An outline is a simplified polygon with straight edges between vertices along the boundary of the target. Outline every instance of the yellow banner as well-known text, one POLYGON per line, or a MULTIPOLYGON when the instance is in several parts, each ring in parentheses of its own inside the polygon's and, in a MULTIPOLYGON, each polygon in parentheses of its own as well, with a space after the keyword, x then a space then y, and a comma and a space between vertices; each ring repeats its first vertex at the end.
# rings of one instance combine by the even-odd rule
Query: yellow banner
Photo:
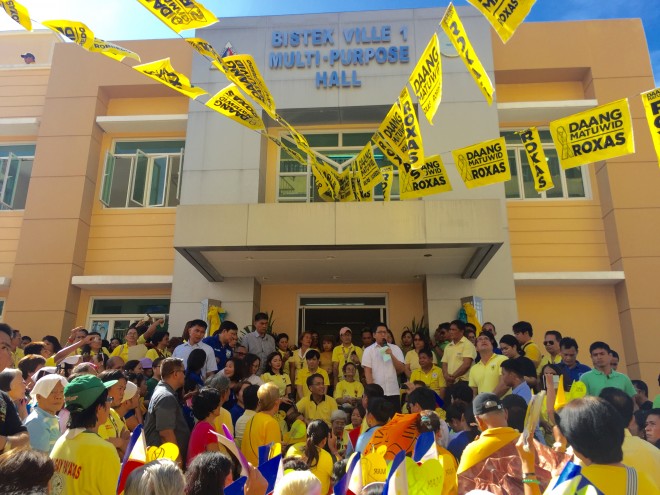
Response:
POLYGON ((23 6, 17 2, 12 0, 8 0, 4 1, 0 1, 0 6, 2 6, 6 13, 16 22, 22 26, 28 31, 32 31, 31 21, 28 10, 23 6))
POLYGON ((533 6, 536 0, 469 0, 467 1, 482 13, 498 34, 505 44, 513 35, 520 24, 522 24, 533 6))
POLYGON ((403 122, 403 116, 400 105, 396 102, 391 108, 385 118, 380 125, 378 130, 372 138, 374 142, 388 159, 396 165, 401 166, 408 162, 406 135, 406 131, 403 122))
POLYGON ((203 28, 214 24, 218 22, 217 17, 200 3, 193 0, 138 0, 144 7, 157 17, 165 24, 177 33, 185 30, 203 28))
POLYGON ((373 153, 371 142, 369 142, 361 151, 354 162, 359 175, 361 187, 363 191, 369 191, 382 182, 383 179, 373 153))
POLYGON ((341 202, 346 202, 355 201, 355 195, 353 189, 353 185, 351 169, 352 168, 348 167, 339 175, 338 181, 339 183, 339 190, 337 195, 337 199, 341 202))
POLYGON ((660 88, 654 89, 641 95, 648 123, 657 157, 660 165, 660 88))
POLYGON ((531 172, 534 179, 535 188, 537 192, 545 191, 554 188, 552 177, 539 134, 536 127, 532 127, 519 133, 522 142, 524 146, 531 172))
MULTIPOLYGON (((196 51, 202 55, 210 58, 214 61, 221 61, 221 57, 213 47, 210 43, 201 38, 186 38, 186 42, 190 44, 196 51)), ((224 73, 224 66, 221 66, 221 64, 213 64, 218 68, 224 73)))
POLYGON ((560 159, 561 166, 566 169, 630 154, 635 152, 632 123, 627 99, 622 99, 599 107, 551 122, 550 127, 551 134, 560 159))
POLYGON ((399 168, 400 198, 403 200, 417 198, 425 196, 447 192, 452 190, 452 188, 444 165, 439 155, 434 155, 426 158, 424 165, 419 169, 407 169, 410 167, 399 168))
POLYGON ((207 92, 201 88, 192 86, 189 80, 185 75, 178 72, 172 67, 169 58, 160 60, 140 65, 134 66, 133 69, 191 98, 194 99, 202 95, 207 94, 207 92))
POLYGON ((315 168, 324 178, 326 182, 330 188, 333 192, 333 199, 337 196, 340 188, 339 179, 339 174, 336 169, 332 166, 326 163, 321 162, 317 162, 313 167, 313 171, 315 168))
POLYGON ((136 53, 122 47, 113 43, 96 38, 94 38, 90 51, 100 53, 120 62, 125 58, 131 58, 139 62, 141 61, 140 56, 136 53))
POLYGON ((491 105, 493 100, 494 88, 490 79, 486 71, 475 52, 468 38, 467 34, 457 13, 454 6, 450 3, 440 23, 441 26, 458 52, 475 81, 484 95, 489 105, 491 105))
POLYGON ((232 83, 220 91, 205 103, 206 106, 253 130, 260 130, 265 129, 264 123, 253 107, 244 97, 240 92, 235 84, 232 83))
POLYGON ((393 184, 394 174, 394 167, 390 165, 386 166, 380 168, 381 174, 383 177, 382 187, 383 195, 383 201, 390 201, 391 196, 391 192, 393 184))
POLYGON ((325 177, 319 168, 313 165, 312 171, 319 196, 326 202, 330 202, 334 201, 334 191, 327 181, 325 177))
POLYGON ((406 163, 409 163, 413 169, 420 168, 424 162, 424 153, 421 133, 418 120, 415 111, 408 89, 405 86, 399 97, 399 102, 403 118, 403 122, 405 130, 405 139, 407 148, 408 159, 406 163))
POLYGON ((66 37, 86 50, 91 51, 94 43, 94 34, 85 24, 76 21, 62 20, 41 21, 41 24, 47 27, 57 33, 66 37))
POLYGON ((269 91, 266 84, 261 75, 255 61, 251 55, 235 55, 223 58, 221 64, 224 68, 225 74, 229 80, 233 82, 254 100, 260 104, 273 118, 276 113, 276 109, 274 100, 269 91))
POLYGON ((457 167, 464 182, 468 189, 507 181, 511 179, 511 172, 505 145, 505 137, 495 139, 452 151, 452 154, 457 167))
POLYGON ((437 33, 434 34, 421 56, 409 79, 410 84, 417 97, 420 106, 430 124, 433 125, 432 120, 440 103, 442 95, 442 70, 439 41, 437 33))

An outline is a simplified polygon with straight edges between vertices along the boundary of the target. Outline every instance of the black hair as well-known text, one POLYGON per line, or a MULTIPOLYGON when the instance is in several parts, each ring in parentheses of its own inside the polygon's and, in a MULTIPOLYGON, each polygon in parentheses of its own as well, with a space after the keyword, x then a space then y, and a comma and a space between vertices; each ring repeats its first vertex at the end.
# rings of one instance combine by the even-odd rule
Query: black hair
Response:
POLYGON ((527 408, 527 404, 524 398, 518 395, 511 394, 502 399, 502 404, 504 408, 508 413, 507 420, 508 426, 522 432, 524 429, 524 425, 527 408))
POLYGON ((251 376, 251 368, 256 361, 259 361, 261 366, 261 358, 257 355, 252 353, 248 353, 244 358, 243 361, 244 371, 247 376, 251 376))
POLYGON ((220 406, 221 397, 219 391, 214 388, 208 387, 203 387, 192 399, 192 410, 193 414, 198 421, 202 421, 220 406))
POLYGON ((187 495, 222 495, 224 492, 225 480, 232 472, 232 460, 226 455, 219 452, 204 452, 197 455, 192 461, 188 467, 185 474, 185 480, 186 484, 184 493, 187 495))
POLYGON ((364 386, 364 394, 368 399, 374 397, 384 397, 384 390, 379 384, 371 383, 373 384, 368 384, 364 386))
POLYGON ((317 465, 320 457, 320 449, 319 444, 325 439, 327 439, 330 432, 329 426, 322 420, 312 420, 307 427, 307 436, 304 451, 305 456, 307 461, 307 465, 311 468, 317 465))
POLYGON ((639 431, 643 434, 643 438, 645 439, 645 427, 646 421, 648 414, 648 410, 640 410, 634 411, 633 418, 636 424, 639 431))
POLYGON ((288 341, 289 339, 289 338, 288 334, 284 333, 281 333, 277 335, 276 342, 280 343, 279 342, 281 339, 286 338, 288 341))
POLYGON ((461 320, 457 320, 459 319, 451 321, 450 326, 452 325, 456 326, 463 334, 465 331, 465 323, 461 320))
POLYGON ((200 319, 196 319, 189 321, 187 325, 188 329, 189 329, 195 326, 200 326, 207 330, 208 326, 208 325, 204 320, 200 319))
POLYGON ((268 320, 269 318, 267 314, 263 312, 257 312, 259 313, 255 314, 254 319, 255 323, 257 321, 268 320))
POLYGON ((383 424, 387 423, 396 413, 394 405, 383 397, 373 397, 368 399, 368 411, 378 423, 383 424))
POLYGON ((562 338, 562 334, 559 331, 555 330, 550 330, 545 332, 545 336, 552 335, 555 337, 558 342, 561 342, 562 338))
POLYGON ((207 356, 205 351, 200 348, 196 348, 191 351, 187 359, 187 363, 186 370, 189 372, 200 372, 204 367, 206 362, 207 356))
POLYGON ((346 361, 342 367, 342 371, 345 373, 348 366, 353 366, 356 370, 357 371, 357 366, 354 362, 350 361, 346 361))
POLYGON ((524 380, 524 373, 520 364, 518 360, 514 359, 508 359, 504 361, 500 364, 501 369, 512 373, 519 377, 522 380, 524 380))
POLYGON ((0 323, 0 332, 2 332, 8 335, 10 339, 13 338, 13 331, 11 327, 7 324, 3 323, 0 323))
POLYGON ((580 349, 576 340, 570 337, 563 337, 560 342, 560 348, 562 349, 566 349, 575 348, 576 352, 580 349))
POLYGON ((309 471, 309 465, 299 457, 293 456, 289 456, 282 459, 282 467, 285 472, 290 471, 309 471))
POLYGON ((226 330, 238 330, 238 326, 234 322, 229 320, 224 320, 221 324, 219 328, 215 333, 220 333, 226 330))
POLYGON ((334 463, 331 478, 332 483, 335 484, 346 474, 346 469, 348 462, 348 458, 339 460, 334 463))
POLYGON ((443 322, 439 324, 436 330, 436 331, 441 329, 447 331, 450 329, 451 323, 449 322, 443 322))
POLYGON ((77 404, 67 407, 70 413, 68 424, 69 429, 80 428, 84 428, 91 429, 96 428, 98 420, 97 411, 99 407, 106 407, 108 395, 108 390, 104 389, 97 399, 90 406, 85 409, 83 409, 77 404))
POLYGON ((410 334, 411 337, 414 337, 412 331, 408 330, 406 330, 402 332, 401 336, 402 340, 404 336, 408 334, 410 334))
POLYGON ((243 390, 243 400, 244 406, 246 410, 251 410, 255 411, 258 405, 258 397, 257 393, 259 389, 259 385, 252 385, 252 384, 243 390))
POLYGON ((126 372, 134 372, 135 368, 140 364, 140 360, 129 360, 124 364, 123 369, 126 372))
POLYGON ((51 335, 47 335, 43 337, 42 341, 44 342, 48 342, 53 345, 54 351, 53 355, 54 354, 55 354, 62 350, 62 346, 57 337, 51 335))
POLYGON ((590 346, 589 349, 590 355, 594 350, 599 349, 604 349, 608 354, 612 352, 608 344, 604 342, 600 341, 595 341, 597 342, 593 342, 590 346))
POLYGON ((613 350, 610 350, 610 352, 611 356, 617 359, 620 359, 620 357, 617 351, 613 350))
POLYGON ((225 367, 227 362, 232 362, 234 366, 234 375, 230 379, 231 382, 237 383, 243 381, 246 374, 244 360, 232 357, 226 360, 225 367))
POLYGON ((368 333, 372 334, 375 332, 369 327, 364 327, 361 331, 361 335, 368 332, 368 333))
POLYGON ((447 397, 449 397, 450 401, 459 400, 468 404, 471 403, 474 397, 474 393, 470 386, 469 386, 467 382, 461 381, 447 388, 447 397))
POLYGON ((323 379, 325 381, 324 376, 319 373, 315 373, 306 378, 306 384, 308 388, 311 387, 312 383, 313 383, 314 379, 319 378, 323 379))
POLYGON ((497 346, 497 342, 494 336, 491 331, 486 330, 482 330, 478 337, 480 337, 484 336, 488 338, 492 346, 493 350, 498 347, 497 346))
POLYGON ((0 372, 0 390, 5 392, 9 392, 11 388, 11 383, 16 377, 18 372, 22 378, 22 373, 20 370, 16 370, 12 368, 6 368, 0 372))
POLYGON ((622 417, 625 427, 629 425, 633 417, 634 407, 634 403, 631 397, 625 392, 619 389, 612 387, 606 387, 601 390, 599 397, 612 405, 622 417))
POLYGON ((524 351, 522 347, 518 341, 514 336, 509 334, 504 334, 500 339, 500 345, 503 343, 511 347, 515 347, 519 355, 524 356, 524 351))
POLYGON ((433 359, 433 351, 429 348, 431 347, 425 347, 419 351, 418 354, 419 355, 424 354, 431 359, 433 359))
MULTIPOLYGON (((410 405, 419 404, 422 410, 433 410, 437 407, 436 404, 435 393, 431 389, 422 387, 418 387, 408 394, 407 401, 410 405)), ((371 407, 369 407, 369 411, 371 412, 371 407)))
POLYGON ((49 483, 55 472, 55 464, 46 453, 27 448, 12 450, 0 456, 0 491, 6 494, 49 493, 48 488, 49 483))
POLYGON ((151 340, 151 341, 154 346, 158 346, 163 339, 167 336, 169 336, 169 333, 165 331, 158 331, 152 335, 151 340))
MULTIPOLYGON (((540 377, 542 382, 543 382, 543 378, 545 375, 545 370, 546 368, 550 368, 555 371, 555 372, 558 376, 562 376, 563 372, 561 368, 558 364, 548 363, 546 363, 542 368, 539 374, 539 378, 540 377)), ((543 383, 543 389, 547 391, 547 383, 543 383)), ((566 382, 565 385, 566 387, 566 382)))
POLYGON ((588 396, 583 398, 575 399, 566 404, 554 417, 561 432, 575 451, 580 453, 593 463, 600 464, 609 464, 620 463, 623 458, 622 446, 624 439, 624 432, 625 426, 622 417, 611 404, 600 398, 588 396))
POLYGON ((466 324, 465 322, 465 330, 466 332, 471 331, 475 333, 476 336, 477 329, 475 325, 471 323, 467 322, 466 324))
POLYGON ((456 420, 460 421, 465 413, 466 406, 460 402, 455 404, 451 404, 447 409, 446 414, 446 421, 448 422, 452 420, 456 420))
POLYGON ((320 359, 320 354, 317 350, 313 349, 309 349, 305 354, 305 358, 306 360, 313 359, 313 358, 320 359))
POLYGON ((646 397, 648 397, 648 386, 644 381, 640 380, 631 380, 633 386, 637 388, 643 392, 646 397))
MULTIPOLYGON (((378 322, 373 326, 372 330, 372 334, 375 334, 377 329, 382 326, 383 327, 387 330, 389 330, 389 328, 386 323, 382 322, 378 322)), ((364 334, 364 331, 363 332, 364 334)))
POLYGON ((531 338, 533 335, 533 329, 531 323, 524 321, 519 321, 512 326, 512 331, 513 329, 514 334, 519 333, 527 333, 531 338))
POLYGON ((106 382, 114 380, 120 380, 122 379, 127 381, 127 377, 125 373, 121 370, 106 370, 98 374, 98 378, 102 380, 100 381, 106 382))

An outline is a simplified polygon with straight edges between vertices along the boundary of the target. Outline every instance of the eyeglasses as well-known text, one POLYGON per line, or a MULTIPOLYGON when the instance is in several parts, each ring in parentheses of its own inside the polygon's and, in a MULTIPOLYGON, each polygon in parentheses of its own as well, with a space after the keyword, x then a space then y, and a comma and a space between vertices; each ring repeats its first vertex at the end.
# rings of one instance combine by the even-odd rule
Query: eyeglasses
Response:
POLYGON ((545 341, 542 343, 546 346, 550 345, 554 345, 556 343, 553 341, 545 341))
POLYGON ((112 403, 114 399, 111 397, 107 397, 106 399, 106 403, 108 403, 108 404, 112 403))

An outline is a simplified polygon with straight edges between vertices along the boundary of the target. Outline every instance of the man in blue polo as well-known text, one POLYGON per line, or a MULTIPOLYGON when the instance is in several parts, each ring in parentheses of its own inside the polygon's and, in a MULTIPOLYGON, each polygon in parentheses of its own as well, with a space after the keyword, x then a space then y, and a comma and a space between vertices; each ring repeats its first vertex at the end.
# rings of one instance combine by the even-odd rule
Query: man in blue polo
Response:
POLYGON ((566 374, 570 379, 570 383, 566 385, 571 385, 574 381, 578 381, 583 374, 591 370, 590 367, 581 363, 577 360, 578 350, 578 344, 576 340, 570 337, 563 337, 560 342, 560 353, 562 360, 559 365, 564 373, 566 381, 566 374))
POLYGON ((205 338, 201 341, 212 348, 215 355, 218 370, 222 370, 225 367, 227 360, 233 356, 233 349, 230 345, 233 340, 237 339, 237 335, 238 327, 234 322, 227 320, 222 322, 218 330, 211 336, 205 338))
POLYGON ((590 348, 590 352, 594 366, 594 369, 582 375, 579 379, 587 386, 587 395, 599 396, 601 391, 605 388, 610 387, 616 388, 625 392, 632 398, 636 393, 634 387, 629 377, 612 369, 611 364, 610 346, 603 342, 598 341, 591 344, 590 348))

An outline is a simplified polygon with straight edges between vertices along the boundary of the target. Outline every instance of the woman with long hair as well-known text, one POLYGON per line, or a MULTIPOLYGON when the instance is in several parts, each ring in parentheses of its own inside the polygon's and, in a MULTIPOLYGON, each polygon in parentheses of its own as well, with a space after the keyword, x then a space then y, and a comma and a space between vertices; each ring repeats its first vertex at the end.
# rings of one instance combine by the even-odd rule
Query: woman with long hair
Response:
POLYGON ((246 423, 245 432, 241 444, 241 450, 249 462, 256 466, 258 465, 258 448, 263 445, 282 442, 282 434, 278 423, 274 416, 278 412, 281 401, 279 390, 276 384, 270 382, 260 386, 257 394, 258 398, 257 413, 246 423))
POLYGON ((26 393, 26 383, 20 370, 8 368, 0 372, 0 390, 7 393, 12 400, 15 407, 22 422, 28 417, 26 393))
POLYGON ((405 357, 409 351, 413 350, 413 342, 414 334, 409 330, 405 330, 401 336, 401 345, 400 347, 405 357))
POLYGON ((254 385, 262 385, 264 382, 257 373, 260 368, 261 364, 261 359, 256 354, 248 353, 244 359, 244 366, 245 372, 247 376, 246 380, 254 385))
POLYGON ((307 368, 307 363, 305 358, 307 351, 311 348, 312 342, 312 333, 308 331, 304 331, 299 340, 299 348, 293 352, 293 355, 289 361, 290 372, 289 373, 292 383, 296 383, 296 373, 303 368, 307 368))
POLYGON ((154 361, 159 358, 164 358, 171 357, 171 353, 168 349, 169 339, 169 332, 156 332, 151 338, 151 342, 154 348, 147 350, 146 357, 147 357, 154 361))
POLYGON ((228 410, 232 409, 237 403, 237 396, 242 382, 244 382, 244 365, 242 360, 233 357, 228 359, 225 364, 225 368, 220 371, 220 373, 226 376, 230 381, 230 394, 228 399, 223 405, 224 408, 228 410))
POLYGON ((281 397, 284 403, 291 403, 289 396, 292 391, 291 378, 283 372, 283 360, 280 352, 276 351, 268 355, 265 374, 260 375, 263 383, 273 382, 278 386, 281 397))
MULTIPOLYGON (((413 337, 413 347, 412 351, 408 352, 405 357, 405 374, 408 379, 411 376, 413 371, 420 368, 419 359, 419 352, 425 348, 431 349, 430 341, 426 338, 424 334, 417 332, 413 337)), ((437 365, 437 360, 434 353, 433 356, 433 364, 437 365)))
POLYGON ((321 494, 325 495, 329 493, 331 488, 331 479, 334 465, 333 458, 324 448, 328 445, 330 451, 335 458, 340 458, 336 448, 336 438, 332 433, 328 425, 322 420, 312 420, 307 427, 307 437, 305 443, 299 443, 291 446, 287 452, 287 457, 300 457, 305 461, 310 470, 321 482, 321 494))

